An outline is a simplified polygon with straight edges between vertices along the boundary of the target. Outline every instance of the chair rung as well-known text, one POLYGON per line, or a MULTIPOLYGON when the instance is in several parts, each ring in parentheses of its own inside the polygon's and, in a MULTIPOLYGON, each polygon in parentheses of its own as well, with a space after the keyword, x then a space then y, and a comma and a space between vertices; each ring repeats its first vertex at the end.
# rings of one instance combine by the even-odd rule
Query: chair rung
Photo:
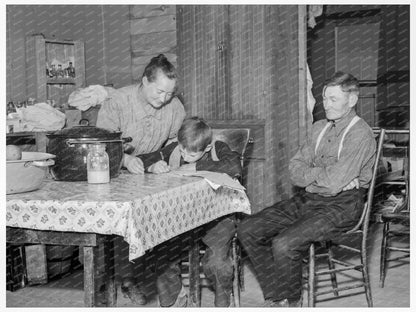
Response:
MULTIPOLYGON (((183 278, 189 279, 189 275, 191 274, 188 273, 182 273, 181 276, 183 278)), ((204 273, 200 273, 200 277, 201 279, 206 278, 205 274, 204 273)))
POLYGON ((355 269, 353 270, 357 270, 361 271, 362 267, 362 265, 353 265, 355 266, 350 266, 343 268, 331 269, 315 272, 315 274, 316 276, 328 274, 340 272, 355 269))
POLYGON ((360 250, 356 248, 351 247, 346 245, 343 245, 339 244, 341 245, 336 245, 336 247, 341 248, 342 248, 352 251, 359 253, 361 253, 361 250, 360 250))
POLYGON ((410 249, 408 248, 391 247, 387 247, 388 250, 394 251, 405 252, 410 253, 410 249))
POLYGON ((355 266, 357 265, 351 263, 342 261, 337 259, 332 259, 332 262, 342 265, 346 267, 350 267, 355 266))
POLYGON ((393 258, 386 259, 386 261, 395 261, 405 259, 410 257, 410 254, 406 254, 408 255, 405 255, 393 258))
POLYGON ((386 233, 389 235, 400 236, 406 236, 410 235, 410 231, 400 231, 390 230, 386 233))
POLYGON ((366 285, 363 283, 358 283, 360 284, 356 284, 349 286, 339 288, 332 288, 329 290, 318 292, 314 293, 315 297, 319 295, 325 295, 323 294, 333 293, 335 291, 341 291, 358 288, 360 287, 364 287, 366 285))

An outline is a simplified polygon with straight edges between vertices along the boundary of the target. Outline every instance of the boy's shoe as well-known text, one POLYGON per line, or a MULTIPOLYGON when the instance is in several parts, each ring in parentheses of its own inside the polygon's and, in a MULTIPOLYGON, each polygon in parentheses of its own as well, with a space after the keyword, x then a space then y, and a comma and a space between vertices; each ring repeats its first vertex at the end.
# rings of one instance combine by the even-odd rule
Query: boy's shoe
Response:
POLYGON ((188 305, 188 294, 183 285, 182 286, 180 292, 176 300, 173 305, 169 306, 161 306, 159 300, 158 301, 158 306, 161 307, 187 307, 188 305))

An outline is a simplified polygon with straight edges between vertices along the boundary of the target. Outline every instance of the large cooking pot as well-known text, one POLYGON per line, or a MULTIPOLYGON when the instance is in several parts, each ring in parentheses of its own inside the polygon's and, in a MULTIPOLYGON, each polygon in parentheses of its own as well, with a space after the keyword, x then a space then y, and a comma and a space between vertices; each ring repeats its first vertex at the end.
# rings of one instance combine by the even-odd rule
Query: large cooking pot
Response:
POLYGON ((63 129, 48 135, 49 141, 47 148, 48 153, 56 154, 55 165, 51 167, 51 173, 54 179, 66 181, 87 181, 87 166, 86 162, 88 151, 88 144, 97 143, 106 143, 106 151, 109 157, 110 167, 110 177, 114 178, 118 176, 122 165, 123 151, 123 143, 131 140, 131 138, 121 139, 121 132, 113 131, 91 126, 75 126, 75 127, 63 129))
POLYGON ((19 160, 8 160, 6 166, 6 194, 12 194, 32 191, 39 189, 46 175, 48 166, 54 165, 54 155, 46 153, 36 152, 22 152, 22 158, 19 160))

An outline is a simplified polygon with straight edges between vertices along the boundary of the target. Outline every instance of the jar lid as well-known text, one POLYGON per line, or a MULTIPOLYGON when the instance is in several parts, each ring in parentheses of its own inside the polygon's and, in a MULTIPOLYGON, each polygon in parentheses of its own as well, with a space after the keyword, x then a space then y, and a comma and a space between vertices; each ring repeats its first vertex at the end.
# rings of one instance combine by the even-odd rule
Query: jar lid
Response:
POLYGON ((122 132, 116 131, 111 131, 106 129, 100 128, 93 126, 75 126, 70 128, 66 128, 47 135, 49 137, 54 137, 77 138, 90 138, 109 139, 120 138, 122 132))

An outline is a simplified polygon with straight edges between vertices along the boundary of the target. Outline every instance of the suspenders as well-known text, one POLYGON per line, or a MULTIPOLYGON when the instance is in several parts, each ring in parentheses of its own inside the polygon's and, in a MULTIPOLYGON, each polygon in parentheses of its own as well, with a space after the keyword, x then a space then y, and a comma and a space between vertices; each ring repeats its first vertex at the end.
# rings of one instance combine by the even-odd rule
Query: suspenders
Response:
MULTIPOLYGON (((341 140, 338 151, 338 159, 339 161, 340 154, 343 147, 343 142, 346 135, 353 125, 359 120, 360 120, 360 117, 356 116, 355 115, 348 125, 343 134, 341 140)), ((331 122, 328 122, 322 130, 319 135, 317 141, 315 148, 315 153, 316 155, 317 151, 319 145, 321 141, 323 136, 328 128, 331 126, 331 122)))

